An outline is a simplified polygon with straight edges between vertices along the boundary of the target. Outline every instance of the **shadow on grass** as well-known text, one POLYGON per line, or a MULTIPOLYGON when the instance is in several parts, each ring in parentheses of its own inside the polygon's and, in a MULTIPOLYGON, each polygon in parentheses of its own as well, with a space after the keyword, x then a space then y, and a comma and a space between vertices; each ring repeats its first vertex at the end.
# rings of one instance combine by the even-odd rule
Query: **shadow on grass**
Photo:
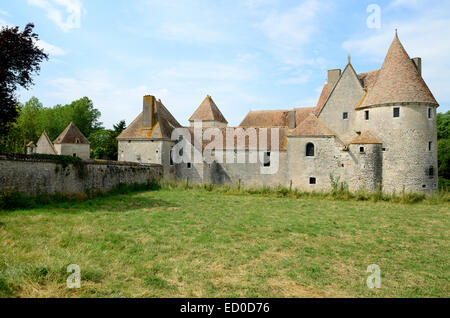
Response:
POLYGON ((143 194, 153 191, 159 190, 160 186, 156 184, 140 184, 124 185, 122 184, 107 192, 94 192, 90 191, 80 194, 62 194, 48 195, 40 193, 34 196, 26 196, 19 192, 15 191, 7 193, 2 193, 0 197, 0 213, 7 214, 20 210, 26 210, 53 213, 68 213, 104 211, 117 212, 124 212, 146 208, 163 207, 176 207, 176 205, 162 200, 158 200, 143 194))

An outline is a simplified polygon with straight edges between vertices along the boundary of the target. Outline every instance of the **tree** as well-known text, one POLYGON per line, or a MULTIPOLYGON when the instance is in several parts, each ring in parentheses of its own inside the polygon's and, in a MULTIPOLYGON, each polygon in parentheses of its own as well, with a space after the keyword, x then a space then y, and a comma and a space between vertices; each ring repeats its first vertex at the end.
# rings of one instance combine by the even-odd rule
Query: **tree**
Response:
POLYGON ((38 39, 38 35, 33 32, 34 24, 30 23, 25 26, 23 32, 19 32, 19 27, 3 27, 0 31, 0 128, 0 135, 6 134, 11 128, 19 114, 18 103, 15 92, 19 86, 28 89, 33 83, 32 74, 40 72, 40 63, 44 60, 48 60, 48 55, 35 44, 38 39))
POLYGON ((91 157, 96 159, 100 159, 117 160, 118 152, 118 143, 116 137, 126 128, 126 124, 124 119, 117 124, 113 126, 113 130, 101 129, 98 130, 89 136, 89 140, 91 144, 91 157))
POLYGON ((438 142, 438 170, 439 176, 450 180, 450 139, 440 139, 438 142))
POLYGON ((437 116, 437 133, 438 139, 446 139, 450 138, 450 111, 445 112, 447 113, 438 113, 437 116))

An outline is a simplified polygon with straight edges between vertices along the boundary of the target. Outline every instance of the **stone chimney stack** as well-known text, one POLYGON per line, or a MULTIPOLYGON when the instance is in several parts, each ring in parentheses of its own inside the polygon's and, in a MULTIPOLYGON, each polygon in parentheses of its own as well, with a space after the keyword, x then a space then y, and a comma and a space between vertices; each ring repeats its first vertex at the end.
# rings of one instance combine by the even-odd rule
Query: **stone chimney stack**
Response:
POLYGON ((289 129, 295 129, 296 127, 296 111, 294 110, 290 111, 289 112, 289 129))
POLYGON ((331 70, 328 70, 328 95, 330 94, 337 82, 341 75, 341 70, 339 69, 335 69, 331 70))
POLYGON ((414 58, 412 60, 414 63, 420 75, 422 75, 422 59, 418 57, 414 58))
POLYGON ((143 97, 143 127, 152 127, 153 119, 153 113, 154 107, 155 97, 150 95, 147 95, 143 97))

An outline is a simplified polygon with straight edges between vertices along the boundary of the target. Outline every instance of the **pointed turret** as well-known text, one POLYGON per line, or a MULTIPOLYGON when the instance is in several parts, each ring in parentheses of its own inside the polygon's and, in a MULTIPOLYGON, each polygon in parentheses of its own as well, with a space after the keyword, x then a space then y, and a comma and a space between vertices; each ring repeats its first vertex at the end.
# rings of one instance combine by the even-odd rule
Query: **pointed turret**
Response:
POLYGON ((60 135, 55 139, 54 144, 89 144, 89 142, 87 139, 75 125, 72 121, 70 123, 60 135))
POLYGON ((405 50, 396 34, 385 59, 384 63, 372 88, 368 92, 366 98, 360 107, 365 107, 378 105, 398 103, 422 103, 437 106, 439 106, 433 95, 424 81, 418 69, 405 50))
POLYGON ((204 126, 226 126, 228 123, 223 115, 211 97, 211 96, 207 95, 207 96, 194 113, 190 118, 191 125, 193 125, 194 121, 202 121, 204 126))

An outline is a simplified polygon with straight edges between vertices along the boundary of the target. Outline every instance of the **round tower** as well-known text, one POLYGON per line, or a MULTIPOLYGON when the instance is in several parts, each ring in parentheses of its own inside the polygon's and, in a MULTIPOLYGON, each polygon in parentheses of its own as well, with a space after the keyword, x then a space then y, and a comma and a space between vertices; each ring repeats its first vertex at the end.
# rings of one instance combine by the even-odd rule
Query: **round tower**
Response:
POLYGON ((361 130, 372 130, 382 142, 382 183, 384 191, 389 192, 404 190, 408 192, 436 192, 438 188, 437 163, 437 144, 436 109, 439 105, 421 76, 421 59, 410 59, 410 58, 396 35, 390 47, 382 67, 378 72, 376 81, 368 90, 362 104, 358 108, 358 123, 361 130))

